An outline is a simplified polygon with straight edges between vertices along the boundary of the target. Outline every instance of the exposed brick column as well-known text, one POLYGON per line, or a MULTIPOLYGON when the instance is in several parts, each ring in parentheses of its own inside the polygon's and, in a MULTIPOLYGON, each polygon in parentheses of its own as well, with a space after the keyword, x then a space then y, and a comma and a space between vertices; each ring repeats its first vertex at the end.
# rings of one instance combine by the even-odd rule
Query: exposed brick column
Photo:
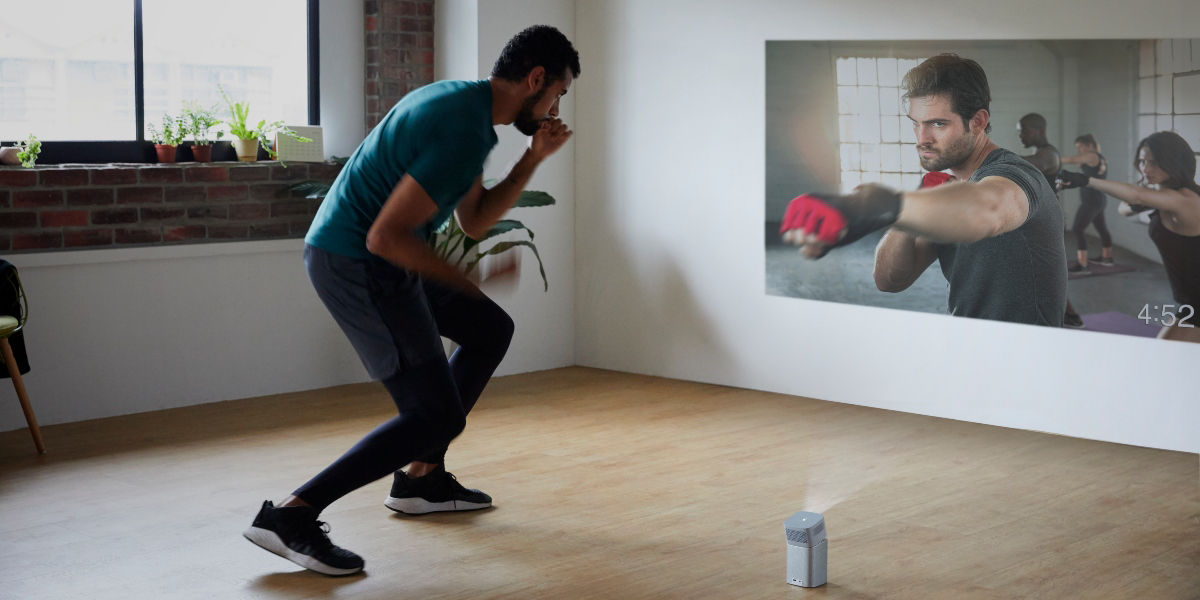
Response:
POLYGON ((434 17, 434 0, 364 0, 365 18, 365 116, 367 129, 373 128, 394 104, 410 91, 433 81, 434 17))

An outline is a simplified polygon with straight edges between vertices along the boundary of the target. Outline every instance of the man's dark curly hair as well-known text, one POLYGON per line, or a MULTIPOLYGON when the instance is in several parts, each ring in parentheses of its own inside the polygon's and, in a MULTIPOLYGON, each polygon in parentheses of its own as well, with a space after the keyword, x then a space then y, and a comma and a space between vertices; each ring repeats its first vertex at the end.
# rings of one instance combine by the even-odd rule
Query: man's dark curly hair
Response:
POLYGON ((547 81, 555 81, 564 77, 566 69, 570 68, 573 79, 580 76, 579 55, 569 40, 556 28, 545 25, 534 25, 518 33, 507 42, 493 68, 491 75, 505 80, 520 81, 535 67, 542 66, 546 72, 547 81))
MULTIPOLYGON (((965 124, 981 109, 989 109, 991 97, 986 76, 981 66, 974 60, 963 58, 955 54, 945 53, 930 58, 910 70, 903 78, 902 86, 905 90, 904 99, 941 95, 948 96, 954 112, 960 116, 965 124)), ((991 132, 990 120, 984 132, 991 132)))

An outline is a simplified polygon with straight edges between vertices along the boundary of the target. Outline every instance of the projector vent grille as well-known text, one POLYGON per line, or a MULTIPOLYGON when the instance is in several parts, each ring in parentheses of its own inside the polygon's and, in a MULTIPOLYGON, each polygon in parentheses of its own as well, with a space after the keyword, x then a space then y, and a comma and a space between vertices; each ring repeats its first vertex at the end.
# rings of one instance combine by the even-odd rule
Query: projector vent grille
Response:
POLYGON ((798 544, 808 544, 809 540, 808 531, 803 529, 797 530, 791 529, 787 529, 787 537, 788 541, 798 544))
POLYGON ((813 530, 813 536, 815 537, 819 536, 824 533, 825 528, 824 521, 820 521, 817 525, 813 530))

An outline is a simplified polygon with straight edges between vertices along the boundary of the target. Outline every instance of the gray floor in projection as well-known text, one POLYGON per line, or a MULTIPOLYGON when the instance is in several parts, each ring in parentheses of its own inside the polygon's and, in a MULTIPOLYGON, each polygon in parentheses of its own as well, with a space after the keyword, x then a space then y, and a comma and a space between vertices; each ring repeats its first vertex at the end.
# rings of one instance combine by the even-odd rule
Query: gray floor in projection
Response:
MULTIPOLYGON (((907 291, 893 294, 878 291, 872 277, 874 250, 883 232, 873 233, 853 245, 835 250, 820 260, 812 261, 802 258, 794 247, 783 245, 779 240, 777 225, 768 225, 766 236, 766 294, 942 314, 947 314, 947 283, 936 261, 907 291)), ((1113 250, 1116 262, 1121 265, 1133 267, 1135 271, 1068 280, 1068 295, 1078 312, 1084 315, 1108 312, 1119 312, 1136 317, 1145 304, 1157 305, 1174 302, 1163 266, 1117 247, 1113 250)), ((1090 239, 1089 247, 1091 255, 1098 255, 1100 245, 1098 239, 1090 239)), ((1073 260, 1074 238, 1068 233, 1064 238, 1073 260)))

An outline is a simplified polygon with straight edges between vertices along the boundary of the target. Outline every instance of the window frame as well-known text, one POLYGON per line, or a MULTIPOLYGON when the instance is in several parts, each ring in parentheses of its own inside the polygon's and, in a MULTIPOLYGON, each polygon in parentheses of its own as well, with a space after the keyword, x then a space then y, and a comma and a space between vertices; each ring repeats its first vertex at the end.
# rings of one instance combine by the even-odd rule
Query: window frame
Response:
MULTIPOLYGON (((80 163, 85 164, 122 163, 157 163, 154 145, 145 138, 145 105, 142 12, 142 0, 133 0, 133 50, 135 123, 136 131, 134 140, 84 141, 42 141, 42 150, 38 160, 38 164, 80 163)), ((306 0, 307 28, 308 119, 310 125, 320 125, 319 32, 319 0, 306 0)), ((214 143, 213 161, 236 160, 236 154, 228 141, 214 143)), ((181 144, 178 160, 191 160, 191 141, 181 144)), ((267 156, 260 147, 260 158, 267 156)), ((6 140, 10 144, 22 140, 6 140)))

